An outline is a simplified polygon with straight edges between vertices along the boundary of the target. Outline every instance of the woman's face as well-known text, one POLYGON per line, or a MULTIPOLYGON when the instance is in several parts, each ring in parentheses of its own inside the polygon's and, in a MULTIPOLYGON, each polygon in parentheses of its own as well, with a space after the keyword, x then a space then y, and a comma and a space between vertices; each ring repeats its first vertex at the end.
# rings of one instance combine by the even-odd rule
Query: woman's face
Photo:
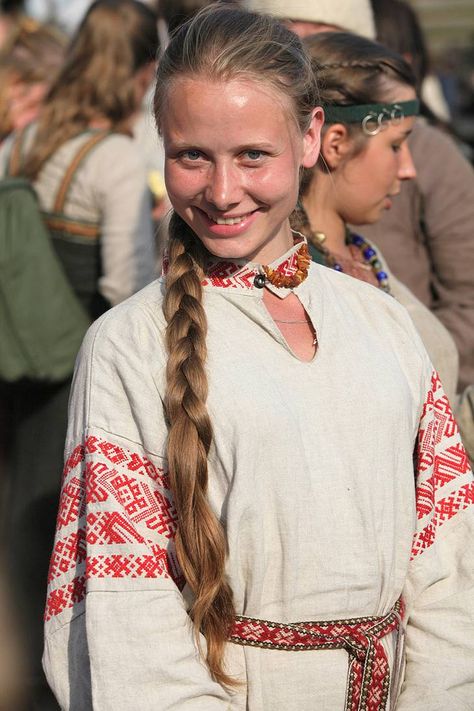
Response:
POLYGON ((222 258, 244 258, 256 262, 269 263, 285 252, 293 244, 288 218, 297 202, 300 166, 309 167, 317 161, 322 114, 318 109, 307 133, 303 136, 292 118, 289 99, 267 85, 247 79, 219 82, 196 78, 185 78, 174 81, 169 90, 162 126, 165 151, 165 178, 168 195, 175 210, 188 224, 211 253, 222 258))
MULTIPOLYGON (((413 127, 415 117, 406 117, 398 125, 390 121, 377 135, 367 137, 363 149, 353 157, 349 157, 332 175, 334 183, 335 208, 344 221, 354 224, 364 224, 373 223, 379 220, 384 210, 390 209, 393 197, 400 193, 401 181, 414 178, 416 174, 409 148, 406 140, 413 127)), ((414 90, 407 88, 397 95, 396 101, 405 101, 415 98, 414 90)))

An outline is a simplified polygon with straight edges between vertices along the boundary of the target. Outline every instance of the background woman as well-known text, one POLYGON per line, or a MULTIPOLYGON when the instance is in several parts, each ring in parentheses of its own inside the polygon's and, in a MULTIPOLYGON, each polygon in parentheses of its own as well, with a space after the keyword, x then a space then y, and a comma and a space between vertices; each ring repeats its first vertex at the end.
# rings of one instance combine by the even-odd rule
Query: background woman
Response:
POLYGON ((416 174, 407 143, 417 112, 414 76, 409 67, 397 54, 364 38, 352 34, 331 32, 314 35, 305 40, 319 80, 321 101, 326 111, 319 160, 313 169, 306 171, 302 185, 299 218, 295 224, 308 238, 313 259, 358 278, 391 293, 408 309, 451 401, 455 398, 458 370, 458 357, 453 339, 439 321, 390 272, 379 250, 364 238, 364 234, 348 227, 377 222, 397 197, 403 182, 414 178, 416 174), (383 113, 383 104, 387 101, 402 108, 395 110, 393 121, 387 112, 383 113))
POLYGON ((166 709, 275 711, 355 708, 386 707, 390 672, 393 700, 403 680, 398 711, 431 711, 458 701, 469 705, 474 649, 464 625, 469 616, 472 545, 473 482, 444 393, 405 310, 386 294, 348 276, 310 262, 305 241, 291 231, 289 217, 297 201, 300 171, 316 163, 322 118, 312 68, 297 37, 271 19, 227 8, 204 11, 178 31, 159 64, 156 97, 157 121, 165 141, 167 190, 173 205, 166 276, 105 315, 90 330, 79 358, 71 404, 64 481, 47 599, 45 669, 63 708, 166 709), (394 650, 402 617, 407 635, 406 655, 394 650), (417 516, 412 452, 416 443, 417 516), (433 462, 444 459, 442 479, 433 462))
MULTIPOLYGON (((61 70, 45 99, 44 107, 37 123, 27 127, 23 135, 6 141, 0 158, 4 170, 25 175, 32 180, 58 255, 70 283, 90 321, 150 282, 154 275, 154 256, 150 200, 145 166, 130 135, 133 118, 154 70, 157 40, 155 15, 140 2, 133 0, 100 0, 92 5, 71 45, 61 70), (92 140, 98 141, 76 166, 68 190, 60 192, 74 160, 92 140)), ((42 623, 49 553, 54 535, 54 523, 60 486, 70 381, 48 384, 28 381, 1 385, 1 402, 7 427, 4 433, 8 485, 7 531, 10 572, 28 641, 31 664, 31 687, 35 708, 49 708, 41 667, 42 623)))
MULTIPOLYGON (((436 125, 422 117, 416 123, 408 142, 417 172, 416 178, 403 184, 393 210, 384 214, 379 222, 364 229, 364 233, 381 248, 393 272, 443 323, 455 340, 460 358, 459 393, 474 383, 474 285, 472 277, 474 270, 474 241, 471 236, 474 222, 474 171, 451 136, 436 125)), ((378 40, 410 61, 420 87, 425 77, 428 63, 419 40, 423 30, 411 5, 401 0, 372 0, 378 40)), ((425 111, 425 117, 430 118, 429 112, 425 111)))

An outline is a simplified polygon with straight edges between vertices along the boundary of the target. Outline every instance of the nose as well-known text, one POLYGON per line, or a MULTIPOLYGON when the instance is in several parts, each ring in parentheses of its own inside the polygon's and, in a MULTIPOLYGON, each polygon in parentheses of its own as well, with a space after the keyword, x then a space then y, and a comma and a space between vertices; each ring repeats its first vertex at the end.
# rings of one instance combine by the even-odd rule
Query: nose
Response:
POLYGON ((206 200, 220 211, 227 211, 231 206, 239 203, 242 196, 242 188, 239 173, 236 167, 228 163, 216 163, 209 172, 205 195, 206 200))
POLYGON ((407 142, 405 141, 401 146, 399 162, 399 166, 397 176, 399 180, 403 180, 414 179, 417 174, 416 170, 409 147, 407 142))

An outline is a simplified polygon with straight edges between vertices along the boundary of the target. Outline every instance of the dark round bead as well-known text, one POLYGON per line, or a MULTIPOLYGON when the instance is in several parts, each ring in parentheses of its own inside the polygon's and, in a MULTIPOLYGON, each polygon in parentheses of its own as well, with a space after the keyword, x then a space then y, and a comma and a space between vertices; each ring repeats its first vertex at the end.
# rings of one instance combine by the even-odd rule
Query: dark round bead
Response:
POLYGON ((370 259, 372 257, 376 256, 376 252, 370 246, 363 251, 363 254, 366 259, 370 259))
POLYGON ((254 281, 254 285, 255 287, 260 289, 264 287, 265 286, 266 276, 263 274, 261 274, 260 273, 255 276, 254 281))
POLYGON ((333 267, 335 271, 336 270, 341 272, 343 271, 342 267, 339 263, 335 262, 333 267))
POLYGON ((387 273, 383 271, 379 271, 376 275, 377 279, 380 281, 387 279, 388 279, 388 277, 387 273))
POLYGON ((363 245, 365 240, 359 235, 355 234, 351 234, 351 241, 354 245, 359 246, 359 247, 363 245))

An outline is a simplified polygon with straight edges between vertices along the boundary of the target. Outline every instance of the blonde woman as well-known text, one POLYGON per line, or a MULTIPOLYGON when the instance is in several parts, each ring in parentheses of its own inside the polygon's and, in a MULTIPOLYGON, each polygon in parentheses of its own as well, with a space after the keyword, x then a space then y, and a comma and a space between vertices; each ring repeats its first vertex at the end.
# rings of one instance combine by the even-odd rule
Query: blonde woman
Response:
POLYGON ((155 108, 166 151, 166 185, 173 207, 164 277, 101 318, 89 332, 79 358, 72 395, 63 488, 47 598, 44 668, 63 708, 296 711, 387 708, 398 700, 398 711, 424 711, 470 703, 474 649, 465 624, 471 613, 473 481, 442 387, 405 310, 384 292, 310 261, 305 239, 291 230, 289 218, 297 202, 300 172, 317 161, 323 116, 310 63, 297 37, 273 20, 227 7, 203 11, 175 34, 158 68, 155 108))

